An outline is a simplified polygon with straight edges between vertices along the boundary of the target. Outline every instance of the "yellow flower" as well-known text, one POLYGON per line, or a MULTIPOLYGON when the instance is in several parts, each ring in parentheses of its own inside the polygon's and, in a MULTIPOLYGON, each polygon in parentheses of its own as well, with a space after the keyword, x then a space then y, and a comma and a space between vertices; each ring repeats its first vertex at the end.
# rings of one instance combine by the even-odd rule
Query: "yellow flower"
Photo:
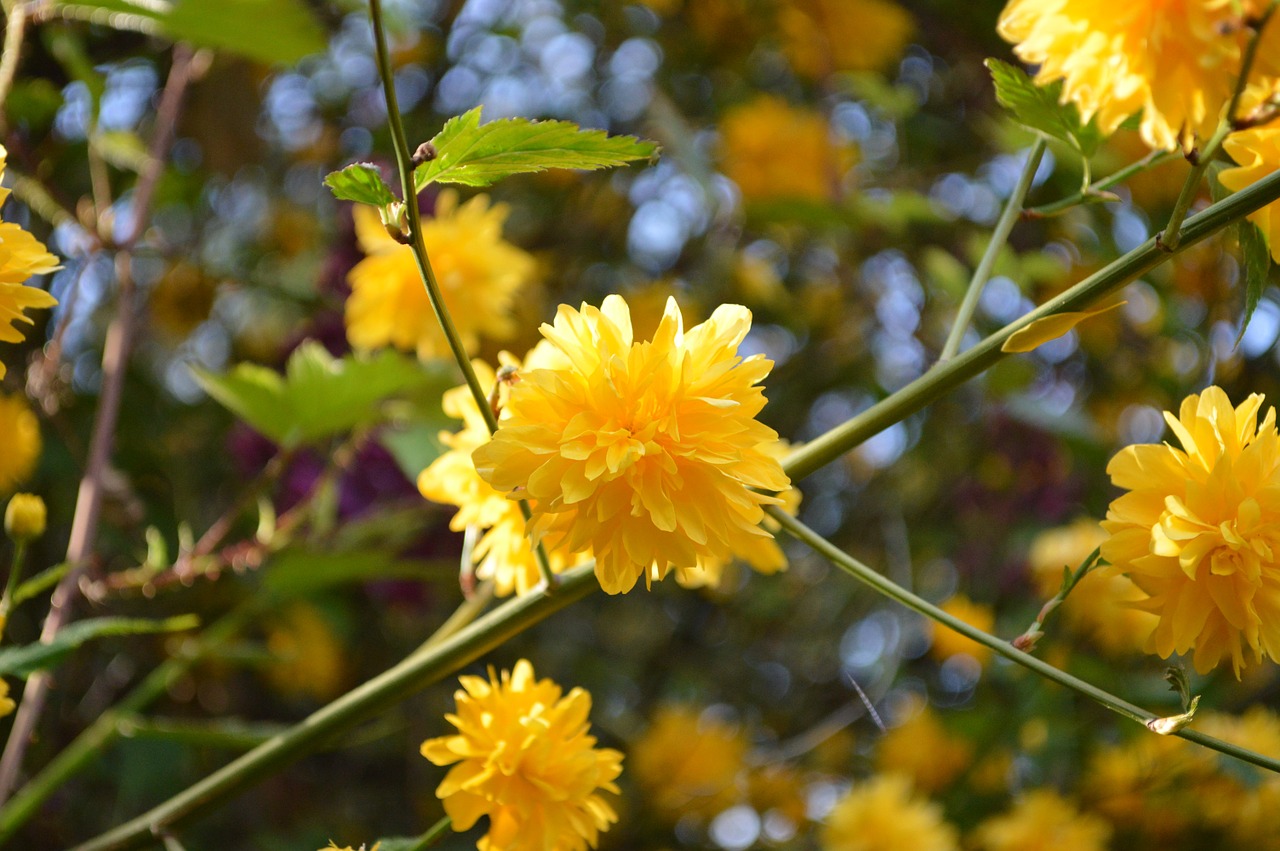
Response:
POLYGON ((4 516, 4 530, 13 541, 30 541, 40 537, 45 532, 47 517, 47 509, 43 500, 39 495, 20 493, 13 496, 6 508, 4 516))
MULTIPOLYGON (((49 273, 60 268, 58 260, 33 236, 14 223, 0 222, 0 342, 21 342, 25 335, 14 326, 14 322, 33 323, 23 312, 27 308, 46 308, 56 305, 57 301, 47 291, 23 285, 33 275, 49 273)), ((0 145, 0 177, 3 176, 7 151, 0 145)), ((0 205, 8 198, 11 191, 0 186, 0 205)), ((6 366, 0 362, 0 379, 6 375, 6 366)))
MULTIPOLYGON (((336 851, 358 851, 350 846, 346 846, 339 848, 334 841, 330 840, 330 844, 319 851, 330 851, 330 849, 336 849, 336 851)), ((368 851, 378 851, 381 843, 375 843, 368 851)), ((365 851, 365 845, 362 844, 358 850, 359 851, 365 851)))
POLYGON ((318 700, 327 700, 339 693, 347 679, 347 666, 342 644, 323 615, 309 604, 296 604, 277 615, 267 635, 267 649, 276 660, 262 671, 272 686, 282 693, 308 695, 318 700))
POLYGON ((835 144, 826 118, 816 111, 790 105, 777 96, 763 95, 727 111, 721 122, 721 166, 724 173, 738 185, 744 198, 749 201, 793 198, 821 202, 838 197, 842 177, 857 160, 856 149, 850 144, 835 144))
POLYGON ((649 580, 712 560, 740 556, 764 571, 779 569, 785 561, 780 549, 761 526, 762 506, 783 501, 758 491, 785 491, 791 484, 769 448, 778 435, 754 419, 766 403, 758 383, 773 365, 759 354, 743 359, 736 352, 750 325, 750 311, 735 305, 720 306, 709 320, 686 331, 673 298, 651 342, 634 343, 627 302, 610 295, 601 308, 561 306, 554 323, 541 329, 566 361, 557 367, 530 370, 512 387, 506 417, 492 441, 476 450, 472 457, 483 480, 510 497, 526 496, 532 500, 532 533, 550 548, 593 552, 600 584, 608 594, 629 591, 642 576, 649 580))
MULTIPOLYGON (((1149 638, 1156 624, 1156 617, 1131 605, 1146 597, 1127 576, 1095 569, 1086 575, 1073 589, 1054 616, 1060 616, 1067 628, 1094 641, 1110 654, 1123 655, 1139 651, 1149 638)), ((1073 571, 1108 538, 1100 525, 1092 519, 1080 519, 1069 525, 1040 533, 1032 542, 1028 561, 1038 593, 1046 600, 1057 594, 1061 586, 1064 567, 1073 571)))
MULTIPOLYGON (((471 453, 490 439, 488 428, 468 387, 464 385, 445 392, 443 402, 444 413, 463 421, 463 428, 456 433, 440 432, 440 439, 449 449, 420 474, 417 485, 425 498, 460 508, 450 522, 450 529, 461 532, 472 526, 485 531, 471 552, 476 577, 482 580, 493 580, 496 595, 524 594, 538 585, 541 575, 518 503, 508 499, 485 482, 476 471, 471 453)), ((554 363, 555 350, 543 342, 528 354, 523 366, 506 352, 499 354, 504 368, 524 370, 554 363)), ((589 553, 574 554, 561 549, 551 549, 546 553, 553 572, 559 573, 588 559, 589 553)), ((491 392, 496 380, 495 372, 487 363, 477 360, 472 365, 485 392, 491 392)))
POLYGON ((1172 149, 1180 143, 1189 148, 1195 135, 1206 139, 1215 129, 1221 109, 1232 93, 1245 35, 1239 27, 1230 27, 1234 17, 1231 0, 1137 0, 1122 4, 1100 0, 1011 0, 1001 15, 997 29, 1002 37, 1015 44, 1014 52, 1026 63, 1039 66, 1034 80, 1041 85, 1063 80, 1062 101, 1076 103, 1085 122, 1096 115, 1100 129, 1109 135, 1128 117, 1142 111, 1140 131, 1145 142, 1153 148, 1172 149))
MULTIPOLYGON (((511 314, 516 297, 534 276, 535 262, 532 256, 502 239, 501 229, 509 211, 504 204, 490 207, 488 197, 480 194, 459 206, 456 193, 446 189, 437 199, 435 217, 423 222, 424 242, 445 302, 467 351, 474 352, 482 336, 499 340, 510 338, 516 330, 511 314)), ((354 209, 357 238, 367 257, 352 269, 348 277, 352 292, 346 303, 347 336, 354 348, 366 350, 391 345, 403 350, 414 350, 424 359, 451 354, 426 294, 411 248, 390 237, 374 209, 358 204, 354 209)))
POLYGON ((1077 851, 1103 851, 1107 848, 1111 832, 1110 826, 1100 818, 1080 812, 1053 790, 1038 789, 1021 796, 1009 812, 986 820, 975 830, 975 838, 979 846, 987 851, 1057 851, 1062 848, 1077 851))
POLYGON ((1228 656, 1238 677, 1246 662, 1246 646, 1255 663, 1267 656, 1280 659, 1280 569, 1275 560, 1280 543, 1280 489, 1274 485, 1280 475, 1280 449, 1273 408, 1260 424, 1257 419, 1264 397, 1255 393, 1234 409, 1223 390, 1213 386, 1184 400, 1178 417, 1164 416, 1183 447, 1144 445, 1125 447, 1106 468, 1114 484, 1128 491, 1113 502, 1103 525, 1110 537, 1102 546, 1102 555, 1117 572, 1127 573, 1147 598, 1137 605, 1160 616, 1148 648, 1163 657, 1194 650, 1194 667, 1203 674, 1228 656))
POLYGON ((824 851, 952 851, 958 847, 956 830, 944 821, 942 809, 938 804, 914 796, 908 779, 901 775, 881 775, 858 785, 838 801, 829 815, 822 834, 821 845, 824 851))
POLYGON ((916 788, 929 793, 937 793, 947 788, 971 762, 973 750, 969 742, 950 733, 927 706, 923 706, 905 722, 889 730, 879 742, 876 755, 876 768, 882 772, 910 776, 916 788))
POLYGON ((659 709, 646 731, 631 749, 631 770, 637 782, 645 791, 647 803, 673 823, 687 814, 708 820, 739 800, 737 778, 744 765, 748 743, 737 728, 687 706, 666 706, 659 709))
POLYGON ((0 494, 11 493, 32 474, 42 449, 42 439, 38 420, 21 395, 6 395, 0 392, 0 446, 4 446, 4 451, 0 451, 0 494))
POLYGON ((453 765, 436 791, 456 831, 469 830, 481 816, 489 816, 489 831, 476 845, 482 851, 579 851, 597 844, 598 835, 618 818, 599 791, 619 792, 614 780, 621 774, 621 752, 595 747, 596 739, 588 733, 589 694, 579 687, 562 696, 562 689, 549 679, 536 680, 531 663, 522 659, 498 677, 490 667, 489 678, 461 676, 462 690, 456 691, 457 713, 446 716, 459 733, 425 741, 420 752, 435 765, 453 765))
POLYGON ((887 0, 792 0, 779 8, 778 26, 783 40, 783 50, 798 73, 813 80, 837 71, 878 71, 893 63, 902 53, 915 30, 911 15, 900 6, 887 0))
MULTIPOLYGON (((1234 191, 1239 191, 1280 169, 1280 119, 1266 125, 1232 133, 1224 143, 1224 149, 1239 166, 1225 169, 1218 174, 1222 185, 1234 191)), ((1246 217, 1257 226, 1267 241, 1273 259, 1280 263, 1280 204, 1272 202, 1246 217)))
MULTIPOLYGON (((990 659, 991 651, 987 648, 951 629, 935 622, 933 626, 933 642, 929 651, 936 659, 945 660, 958 653, 966 653, 983 665, 990 659)), ((987 633, 991 633, 995 622, 993 610, 990 606, 973 602, 963 595, 956 595, 942 604, 941 609, 965 623, 987 633)))
POLYGON ((6 680, 0 679, 0 717, 6 716, 12 713, 16 707, 16 703, 9 695, 9 686, 6 680))

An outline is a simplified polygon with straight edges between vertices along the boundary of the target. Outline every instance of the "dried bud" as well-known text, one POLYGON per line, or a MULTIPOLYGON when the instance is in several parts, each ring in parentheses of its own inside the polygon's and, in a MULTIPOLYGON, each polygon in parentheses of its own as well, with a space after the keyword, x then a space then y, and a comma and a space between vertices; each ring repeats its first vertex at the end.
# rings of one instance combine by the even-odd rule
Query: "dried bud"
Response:
POLYGON ((47 513, 45 504, 41 497, 32 494, 20 493, 14 495, 9 503, 4 516, 4 528, 9 537, 16 542, 28 542, 40 537, 46 529, 47 513))
POLYGON ((437 150, 431 142, 423 142, 415 151, 411 158, 411 163, 415 168, 435 159, 437 155, 437 150))

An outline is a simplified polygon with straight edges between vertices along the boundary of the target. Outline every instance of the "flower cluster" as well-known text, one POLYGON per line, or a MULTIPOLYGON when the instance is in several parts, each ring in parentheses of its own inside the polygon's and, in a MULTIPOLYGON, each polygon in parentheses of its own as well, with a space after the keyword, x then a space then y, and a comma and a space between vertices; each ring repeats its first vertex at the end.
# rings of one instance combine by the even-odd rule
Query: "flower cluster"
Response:
POLYGON ((775 455, 776 433, 754 419, 766 402, 758 385, 772 365, 760 355, 741 358, 736 351, 750 327, 750 312, 739 306, 720 306, 709 320, 685 331, 678 306, 672 298, 651 342, 634 342, 628 305, 620 296, 609 296, 601 308, 561 306, 553 324, 541 328, 555 350, 555 366, 525 371, 511 390, 503 421, 494 438, 471 455, 479 475, 499 493, 531 500, 531 534, 549 548, 594 555, 600 585, 609 593, 628 592, 642 576, 649 581, 738 556, 764 572, 780 569, 786 561, 770 533, 760 527, 764 506, 783 503, 773 494, 791 485, 775 455))
POLYGON ((1106 469, 1115 485, 1129 491, 1112 502, 1103 526, 1109 535, 1100 552, 1116 572, 1126 573, 1147 597, 1135 605, 1159 617, 1148 646, 1163 657, 1194 650, 1194 667, 1204 673, 1229 658, 1237 675, 1249 662, 1280 657, 1280 519, 1280 443, 1273 408, 1258 422, 1264 398, 1256 393, 1234 408, 1221 388, 1213 387, 1185 399, 1177 416, 1164 416, 1183 448, 1167 444, 1128 446, 1114 457, 1106 469))
MULTIPOLYGON (((1239 75, 1248 32, 1240 24, 1236 5, 1228 0, 1138 0, 1120 7, 1102 0, 1011 0, 1001 15, 997 31, 1015 46, 1015 53, 1028 64, 1039 66, 1035 79, 1040 84, 1063 81, 1062 99, 1077 104, 1085 121, 1095 117, 1102 132, 1110 134, 1130 116, 1141 113, 1140 131, 1145 142, 1153 148, 1191 147, 1195 137, 1206 138, 1212 134, 1239 75)), ((1267 56, 1273 36, 1265 33, 1259 56, 1267 56)), ((1263 60, 1256 70, 1270 72, 1270 60, 1263 60)), ((1274 82, 1264 78, 1256 83, 1266 88, 1274 82)))
POLYGON ((489 830, 476 846, 482 851, 576 851, 595 846, 599 835, 618 819, 615 812, 600 792, 619 792, 614 780, 621 774, 621 752, 596 746, 596 739, 588 733, 589 694, 578 687, 565 694, 551 679, 536 680, 531 663, 521 659, 511 671, 489 672, 489 677, 461 676, 462 689, 456 692, 457 712, 446 717, 458 733, 425 741, 420 752, 438 766, 452 766, 436 791, 456 831, 469 830, 483 815, 489 818, 489 830))
MULTIPOLYGON (((438 196, 434 217, 423 222, 422 235, 443 299, 468 353, 477 350, 481 336, 496 340, 509 339, 517 330, 511 314, 517 297, 534 277, 535 262, 531 255, 504 240, 501 231, 509 210, 502 204, 490 206, 487 196, 478 195, 459 205, 456 192, 447 189, 438 196)), ((415 352, 423 359, 449 356, 450 351, 423 284, 411 247, 392 238, 374 209, 358 204, 353 211, 359 244, 368 256, 353 268, 348 277, 352 292, 346 303, 347 338, 355 348, 368 350, 388 346, 415 352)))

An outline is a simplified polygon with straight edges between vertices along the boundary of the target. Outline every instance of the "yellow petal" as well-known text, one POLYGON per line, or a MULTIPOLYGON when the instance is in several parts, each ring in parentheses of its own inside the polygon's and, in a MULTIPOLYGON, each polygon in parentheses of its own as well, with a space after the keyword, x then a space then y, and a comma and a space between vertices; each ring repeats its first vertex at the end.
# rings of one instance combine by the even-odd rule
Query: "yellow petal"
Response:
POLYGON ((1063 336, 1086 319, 1108 312, 1127 303, 1125 300, 1107 306, 1086 311, 1058 313, 1035 321, 1011 335, 1002 346, 1002 352, 1023 353, 1032 351, 1045 343, 1063 336))

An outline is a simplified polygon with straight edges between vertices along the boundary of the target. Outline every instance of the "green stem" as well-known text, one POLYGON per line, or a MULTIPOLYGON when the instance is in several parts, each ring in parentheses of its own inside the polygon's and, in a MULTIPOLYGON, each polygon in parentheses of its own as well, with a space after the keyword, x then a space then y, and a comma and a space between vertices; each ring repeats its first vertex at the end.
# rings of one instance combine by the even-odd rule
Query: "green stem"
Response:
MULTIPOLYGON (((408 224, 408 240, 434 312, 451 350, 490 433, 497 432, 497 418, 489 404, 487 394, 481 385, 446 305, 425 246, 414 176, 414 167, 398 105, 390 56, 382 19, 381 0, 369 0, 370 11, 378 64, 387 106, 389 127, 396 157, 403 202, 408 224)), ((558 580, 552 570, 544 548, 539 544, 534 544, 535 555, 545 587, 549 592, 557 586, 558 580)), ((532 516, 527 501, 520 500, 521 511, 527 523, 532 516)))
POLYGON ((1090 185, 1086 190, 1052 203, 1025 209, 1022 214, 1024 218, 1035 219, 1055 216, 1088 201, 1119 200, 1117 196, 1111 195, 1108 190, 1127 181, 1130 177, 1179 157, 1179 153, 1175 151, 1156 150, 1090 185))
MULTIPOLYGON (((1054 682, 1093 700, 1111 711, 1142 724, 1158 719, 1156 715, 1069 674, 1031 655, 1015 649, 1011 644, 979 630, 908 591, 841 550, 798 520, 774 505, 765 510, 791 535, 825 557, 842 570, 882 594, 978 643, 996 653, 1054 682)), ((1196 743, 1280 774, 1280 761, 1194 731, 1183 729, 1174 734, 1196 743)))
POLYGON ((1028 157, 1022 172, 998 220, 982 257, 972 276, 950 332, 939 358, 939 363, 949 360, 956 355, 974 314, 982 292, 987 282, 999 254, 1006 244, 1011 231, 1021 212, 1024 199, 1030 188, 1046 148, 1046 140, 1042 137, 1038 137, 1028 157))
POLYGON ((26 549, 26 540, 16 540, 14 544, 13 558, 10 570, 3 593, 0 597, 0 626, 0 638, 2 638, 4 630, 7 625, 7 617, 12 607, 14 595, 18 587, 26 549))
POLYGON ((1162 233, 1157 236, 1157 242, 1170 252, 1179 247, 1183 238, 1183 222, 1197 194, 1204 174, 1218 153, 1226 138, 1233 129, 1240 100, 1247 85, 1248 78, 1255 60, 1262 32, 1277 7, 1273 0, 1257 21, 1242 59, 1241 70, 1236 80, 1232 96, 1213 135, 1198 156, 1184 183, 1169 220, 1162 233))
POLYGON ((229 614, 205 630, 192 646, 161 664, 125 697, 109 710, 99 716, 0 809, 0 846, 8 841, 20 827, 30 819, 50 796, 95 759, 111 744, 119 738, 124 727, 121 722, 136 714, 168 692, 169 688, 197 662, 236 633, 257 607, 246 606, 229 614))
POLYGON ((419 837, 415 843, 406 847, 403 851, 423 851, 438 842, 449 830, 453 825, 450 817, 446 816, 441 819, 426 832, 419 837))
POLYGON ((1151 238, 1140 246, 944 364, 940 365, 870 408, 790 453, 782 464, 793 481, 798 481, 873 436, 901 421, 1006 356, 1001 348, 1010 336, 1035 321, 1057 313, 1082 309, 1113 292, 1164 262, 1177 253, 1211 236, 1228 225, 1280 198, 1280 175, 1279 171, 1214 204, 1187 220, 1179 248, 1171 252, 1163 249, 1151 238))
POLYGON ((175 829, 314 749, 325 741, 461 668, 557 611, 586 596, 598 586, 594 578, 594 564, 588 563, 562 574, 560 592, 554 595, 528 594, 514 598, 442 642, 429 641, 398 664, 313 713, 304 720, 145 813, 76 847, 75 851, 99 851, 140 847, 162 831, 175 829))

